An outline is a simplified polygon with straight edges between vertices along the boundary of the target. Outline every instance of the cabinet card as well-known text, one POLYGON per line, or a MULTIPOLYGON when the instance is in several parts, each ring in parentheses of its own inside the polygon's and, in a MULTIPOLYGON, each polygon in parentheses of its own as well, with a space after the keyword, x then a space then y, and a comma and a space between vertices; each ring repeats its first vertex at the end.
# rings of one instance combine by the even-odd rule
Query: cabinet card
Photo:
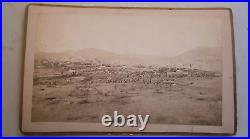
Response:
POLYGON ((23 132, 56 133, 60 132, 101 133, 151 133, 155 134, 176 133, 234 134, 235 133, 234 58, 232 18, 231 10, 226 8, 161 8, 139 7, 89 7, 46 5, 33 4, 27 7, 27 24, 23 94, 22 117, 22 123, 21 128, 23 132))

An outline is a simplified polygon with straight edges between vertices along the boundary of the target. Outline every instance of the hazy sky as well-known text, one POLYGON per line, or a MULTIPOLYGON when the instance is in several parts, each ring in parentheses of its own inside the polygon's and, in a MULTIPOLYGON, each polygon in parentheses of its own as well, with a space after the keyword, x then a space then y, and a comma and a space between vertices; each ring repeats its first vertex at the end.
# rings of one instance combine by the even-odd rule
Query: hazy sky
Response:
POLYGON ((36 47, 38 51, 55 52, 60 52, 70 50, 76 50, 88 48, 97 48, 121 54, 125 53, 132 54, 148 55, 169 56, 174 56, 186 51, 199 47, 220 47, 222 40, 222 30, 223 23, 220 14, 211 11, 206 14, 206 12, 201 13, 200 11, 191 12, 187 11, 176 12, 175 10, 169 11, 153 11, 151 10, 144 12, 146 10, 139 10, 135 12, 129 12, 115 9, 117 10, 107 10, 104 12, 98 11, 89 11, 84 13, 64 12, 45 14, 39 14, 36 41, 36 47))

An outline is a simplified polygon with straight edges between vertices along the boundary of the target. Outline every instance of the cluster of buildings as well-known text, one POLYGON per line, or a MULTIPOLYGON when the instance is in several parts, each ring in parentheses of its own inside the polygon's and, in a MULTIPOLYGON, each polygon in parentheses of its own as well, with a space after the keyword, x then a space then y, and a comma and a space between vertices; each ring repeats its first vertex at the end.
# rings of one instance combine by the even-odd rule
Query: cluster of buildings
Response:
POLYGON ((131 66, 122 65, 114 64, 103 64, 91 62, 68 62, 70 61, 62 62, 57 62, 43 61, 38 68, 57 68, 60 72, 59 76, 69 82, 68 78, 82 77, 80 81, 84 83, 85 82, 92 83, 96 82, 97 83, 133 83, 156 84, 162 84, 171 82, 175 80, 175 79, 188 77, 192 78, 199 78, 216 77, 221 76, 220 73, 209 71, 205 71, 197 69, 187 68, 168 67, 148 66, 139 65, 131 66))

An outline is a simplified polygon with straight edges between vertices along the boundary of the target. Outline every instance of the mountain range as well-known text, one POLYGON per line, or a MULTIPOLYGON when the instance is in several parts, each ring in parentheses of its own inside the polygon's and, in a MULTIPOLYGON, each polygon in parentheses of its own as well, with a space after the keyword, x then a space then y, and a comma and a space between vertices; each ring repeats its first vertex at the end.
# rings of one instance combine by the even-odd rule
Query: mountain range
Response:
POLYGON ((92 48, 89 48, 76 51, 70 51, 58 53, 38 52, 35 55, 35 59, 38 60, 44 59, 56 61, 81 61, 90 60, 101 63, 117 64, 132 65, 140 64, 147 65, 156 65, 161 66, 165 65, 178 66, 182 66, 186 67, 190 66, 190 64, 194 67, 201 69, 220 71, 221 70, 222 60, 222 48, 218 47, 201 47, 183 53, 179 55, 173 57, 165 56, 152 56, 138 55, 122 54, 118 54, 104 50, 92 48))

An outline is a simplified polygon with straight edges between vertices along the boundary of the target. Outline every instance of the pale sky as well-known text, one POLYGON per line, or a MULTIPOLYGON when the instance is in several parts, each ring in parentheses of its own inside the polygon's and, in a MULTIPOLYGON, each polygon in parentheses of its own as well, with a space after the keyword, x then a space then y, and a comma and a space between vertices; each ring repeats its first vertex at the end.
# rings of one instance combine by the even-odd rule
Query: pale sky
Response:
POLYGON ((120 11, 116 9, 116 11, 99 12, 93 11, 94 12, 89 11, 84 14, 76 14, 71 12, 67 13, 67 12, 44 14, 39 14, 36 41, 36 47, 38 51, 55 52, 61 52, 71 50, 78 50, 88 48, 93 48, 102 49, 119 54, 142 55, 165 56, 175 56, 189 50, 199 47, 221 47, 222 43, 223 34, 222 27, 224 22, 217 12, 213 13, 211 10, 204 14, 200 13, 200 11, 185 12, 185 10, 177 13, 174 9, 170 12, 166 11, 153 12, 151 15, 150 10, 144 13, 144 10, 135 12, 128 12, 121 10, 120 11))

